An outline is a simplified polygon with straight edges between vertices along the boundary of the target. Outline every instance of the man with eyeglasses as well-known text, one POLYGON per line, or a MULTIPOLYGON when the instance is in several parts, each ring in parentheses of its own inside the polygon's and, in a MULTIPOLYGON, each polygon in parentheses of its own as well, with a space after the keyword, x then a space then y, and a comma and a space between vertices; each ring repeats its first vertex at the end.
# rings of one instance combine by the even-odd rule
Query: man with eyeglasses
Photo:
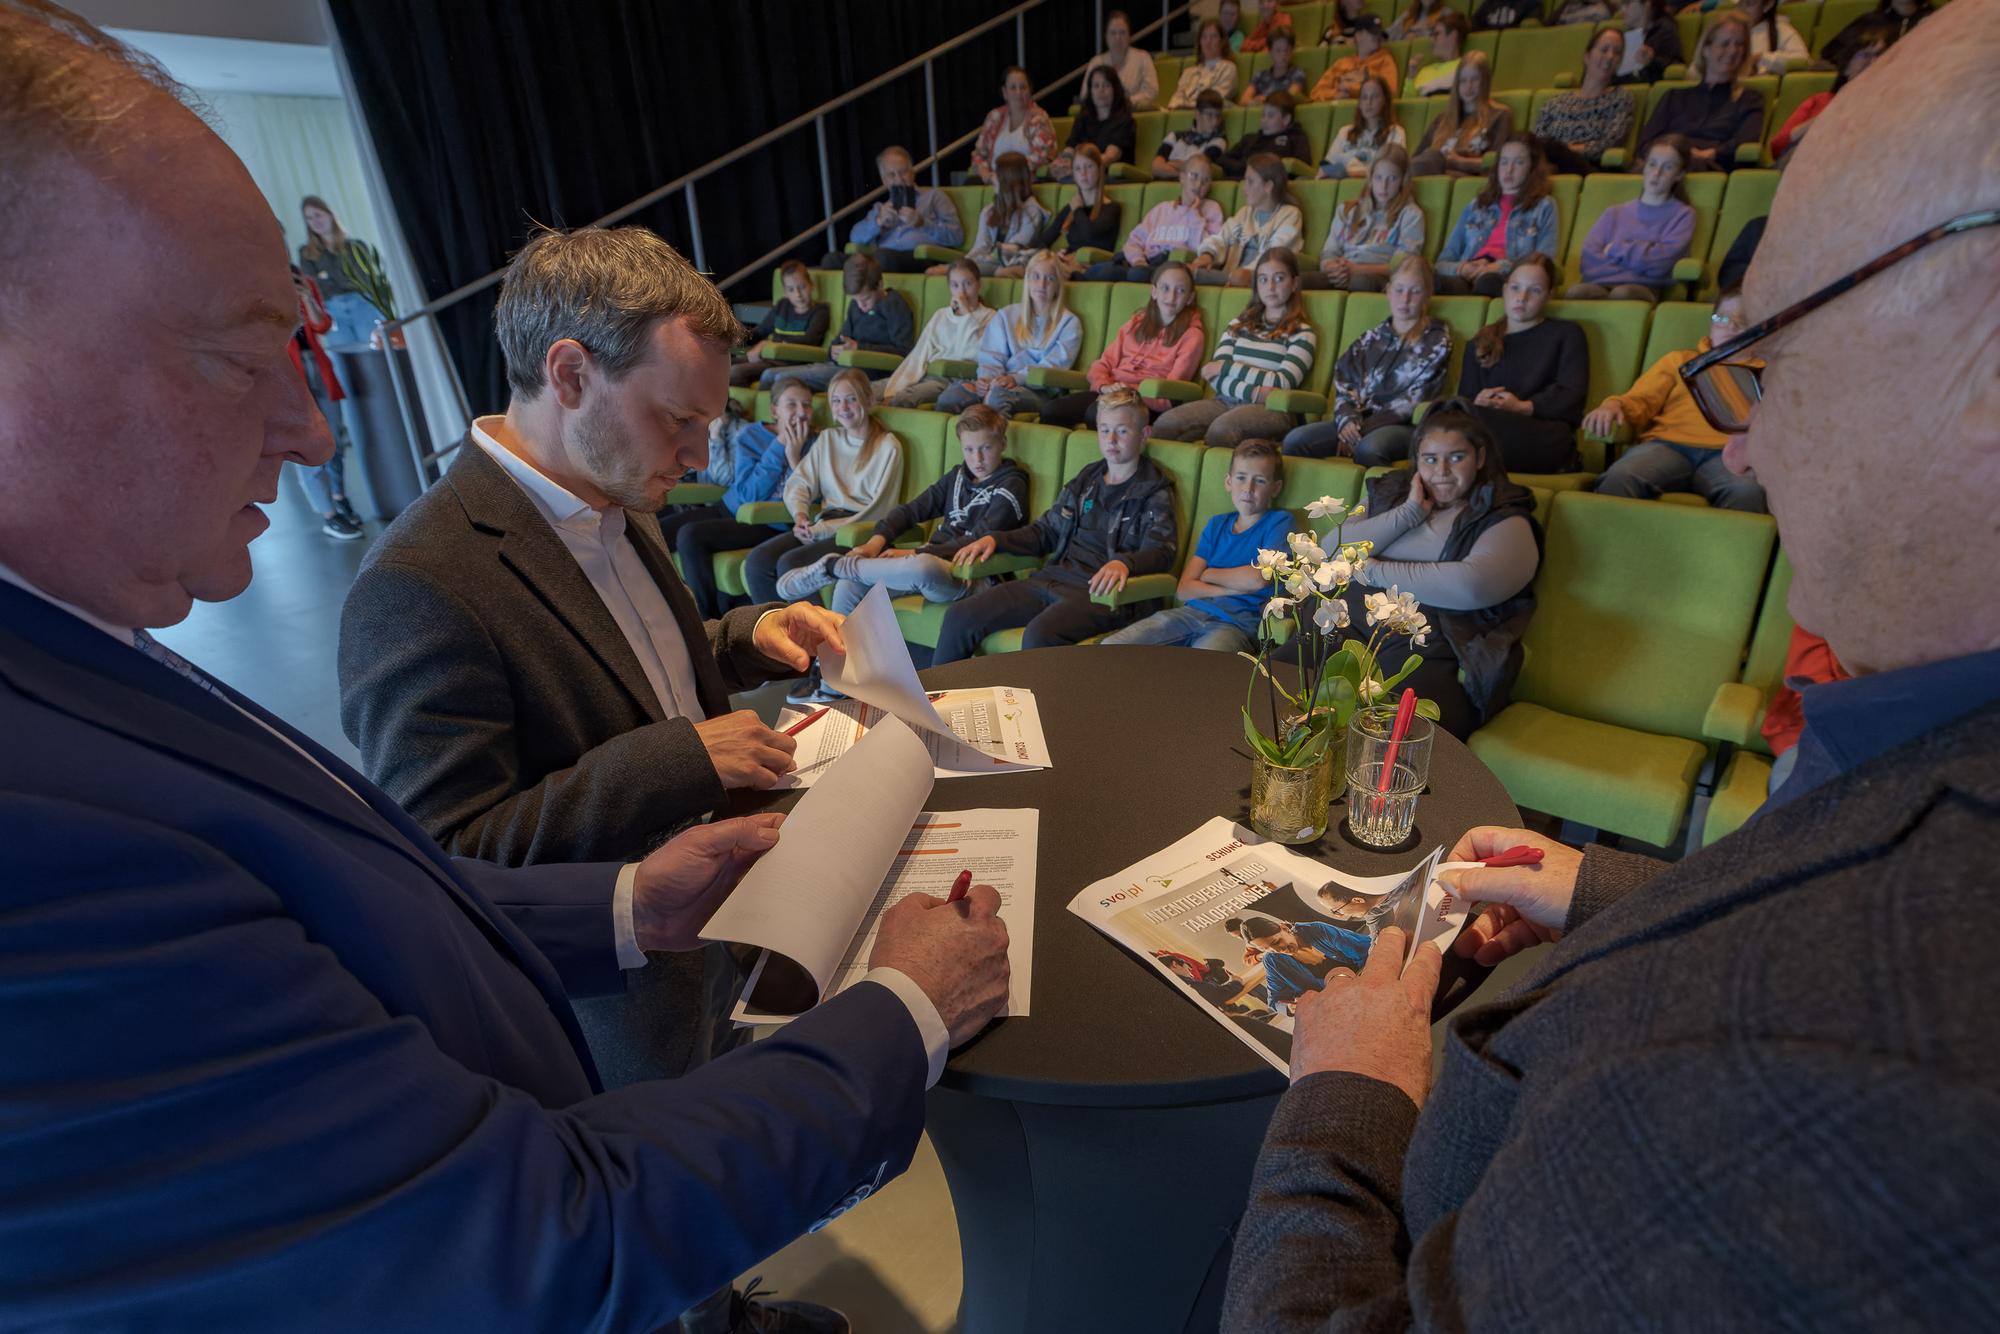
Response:
POLYGON ((1556 940, 1497 1001, 1462 1009, 1447 1022, 1436 1090, 1429 1017, 1441 957, 1427 948, 1403 971, 1401 932, 1385 932, 1357 974, 1336 970, 1298 1006, 1291 1087, 1274 1115, 1236 1240, 1223 1328, 1231 1330, 2000 1329, 2000 1057, 1985 1006, 2000 847, 2000 325, 2000 81, 2000 0, 1954 0, 1847 87, 1792 159, 1745 287, 1746 329, 1681 367, 1683 379, 1735 470, 1756 469, 1795 571, 1788 604, 1798 622, 1824 635, 1855 679, 1807 688, 1798 769, 1744 829, 1673 866, 1593 845, 1581 852, 1523 830, 1473 829, 1449 855, 1480 859, 1522 842, 1544 850, 1539 867, 1461 871, 1448 878, 1485 910, 1452 947, 1484 964, 1556 940))

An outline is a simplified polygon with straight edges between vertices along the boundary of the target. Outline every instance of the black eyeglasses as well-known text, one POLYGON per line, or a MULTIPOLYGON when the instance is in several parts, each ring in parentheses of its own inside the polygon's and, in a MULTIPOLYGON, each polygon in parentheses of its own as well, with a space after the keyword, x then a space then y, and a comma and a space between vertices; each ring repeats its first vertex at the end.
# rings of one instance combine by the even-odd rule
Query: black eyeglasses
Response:
POLYGON ((1867 279, 1925 247, 1948 236, 2000 223, 2000 208, 1965 214, 1943 223, 1903 243, 1874 260, 1681 366, 1679 375, 1711 427, 1724 434, 1737 434, 1748 428, 1751 411, 1761 399, 1761 366, 1742 359, 1742 355, 1753 345, 1806 316, 1867 279))

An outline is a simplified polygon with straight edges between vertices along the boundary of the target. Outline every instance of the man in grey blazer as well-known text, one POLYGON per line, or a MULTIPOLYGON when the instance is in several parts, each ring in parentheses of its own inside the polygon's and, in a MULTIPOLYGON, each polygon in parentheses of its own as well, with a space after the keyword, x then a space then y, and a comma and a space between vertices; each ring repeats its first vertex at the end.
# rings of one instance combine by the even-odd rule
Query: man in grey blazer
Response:
MULTIPOLYGON (((704 624, 675 569, 654 517, 685 468, 707 460, 707 425, 724 408, 728 351, 740 333, 727 300, 663 240, 641 228, 540 233, 513 260, 495 314, 513 395, 505 414, 477 420, 445 477, 403 512, 371 551, 344 605, 339 659, 343 729, 361 750, 365 771, 451 852, 508 865, 632 858, 723 805, 727 789, 768 787, 792 767, 794 741, 728 704, 730 691, 803 671, 820 643, 839 644, 839 616, 812 604, 743 608, 704 624)), ((609 1083, 675 1075, 708 1054, 734 979, 726 953, 708 950, 705 983, 699 957, 644 961, 628 954, 628 995, 577 1007, 609 1083)))
POLYGON ((1224 1325, 1227 1330, 2000 1329, 2000 1055, 1989 1016, 2000 843, 2000 524, 2000 150, 1989 129, 2000 114, 2000 0, 1959 0, 1930 17, 1835 99, 1789 167, 1745 289, 1752 320, 1784 320, 1746 354, 1766 360, 1754 419, 1726 447, 1733 468, 1755 467, 1795 568, 1791 612, 1825 636, 1855 679, 1807 689, 1799 768, 1753 823, 1674 866, 1593 846, 1580 853, 1522 830, 1474 829, 1451 855, 1476 858, 1525 841, 1547 850, 1540 868, 1461 873, 1458 888, 1489 906, 1454 948, 1490 964, 1530 944, 1559 940, 1505 996, 1451 1017, 1435 1091, 1428 1015, 1440 958, 1430 949, 1399 979, 1400 933, 1388 933, 1358 975, 1340 970, 1299 1008, 1291 1086, 1272 1121, 1236 1241, 1224 1325), (1798 304, 1881 256, 1890 264, 1816 309, 1798 304), (1961 227, 1900 255, 1899 245, 1957 218, 1961 227))

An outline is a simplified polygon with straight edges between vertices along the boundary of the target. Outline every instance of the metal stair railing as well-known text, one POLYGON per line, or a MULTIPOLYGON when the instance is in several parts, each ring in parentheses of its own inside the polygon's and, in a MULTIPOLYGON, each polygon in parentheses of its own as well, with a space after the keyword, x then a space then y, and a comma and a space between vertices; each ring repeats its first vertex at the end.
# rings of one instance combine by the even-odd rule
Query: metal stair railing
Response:
MULTIPOLYGON (((886 191, 879 185, 838 210, 834 208, 826 126, 826 116, 921 68, 924 76, 929 152, 914 168, 930 170, 932 186, 940 185, 940 162, 976 138, 977 128, 941 146, 938 141, 934 63, 943 56, 1012 21, 1015 25, 1017 63, 1026 66, 1026 15, 1052 0, 1025 1, 706 163, 687 172, 586 225, 599 228, 614 225, 680 192, 687 210, 694 264, 708 273, 696 184, 775 142, 812 125, 817 138, 824 218, 720 281, 719 286, 729 288, 824 230, 830 250, 838 250, 838 223, 882 198, 886 191)), ((456 363, 448 353, 442 358, 460 416, 449 446, 428 452, 416 433, 410 386, 395 357, 387 358, 389 374, 421 486, 428 487, 440 474, 439 463, 457 449, 473 416, 456 363)), ((429 319, 500 282, 507 269, 503 266, 432 301, 409 314, 382 323, 381 331, 387 338, 420 321, 429 319)), ((1133 33, 1134 42, 1155 33, 1164 52, 1171 22, 1191 9, 1191 3, 1162 0, 1160 18, 1133 33)), ((1037 99, 1079 80, 1091 62, 1085 62, 1034 92, 1037 99)), ((1096 0, 1097 32, 1102 33, 1103 0, 1096 0)))

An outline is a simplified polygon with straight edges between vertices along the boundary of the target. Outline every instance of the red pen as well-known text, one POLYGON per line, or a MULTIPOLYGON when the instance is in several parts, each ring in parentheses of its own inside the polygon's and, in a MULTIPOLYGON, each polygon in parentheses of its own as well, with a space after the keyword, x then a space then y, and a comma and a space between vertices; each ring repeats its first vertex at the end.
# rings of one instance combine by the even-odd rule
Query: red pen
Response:
POLYGON ((789 736, 796 736, 816 720, 830 711, 830 705, 813 711, 785 730, 784 735, 789 736))
POLYGON ((969 869, 962 869, 954 881, 948 896, 947 903, 956 903, 965 897, 972 883, 972 874, 969 869))

